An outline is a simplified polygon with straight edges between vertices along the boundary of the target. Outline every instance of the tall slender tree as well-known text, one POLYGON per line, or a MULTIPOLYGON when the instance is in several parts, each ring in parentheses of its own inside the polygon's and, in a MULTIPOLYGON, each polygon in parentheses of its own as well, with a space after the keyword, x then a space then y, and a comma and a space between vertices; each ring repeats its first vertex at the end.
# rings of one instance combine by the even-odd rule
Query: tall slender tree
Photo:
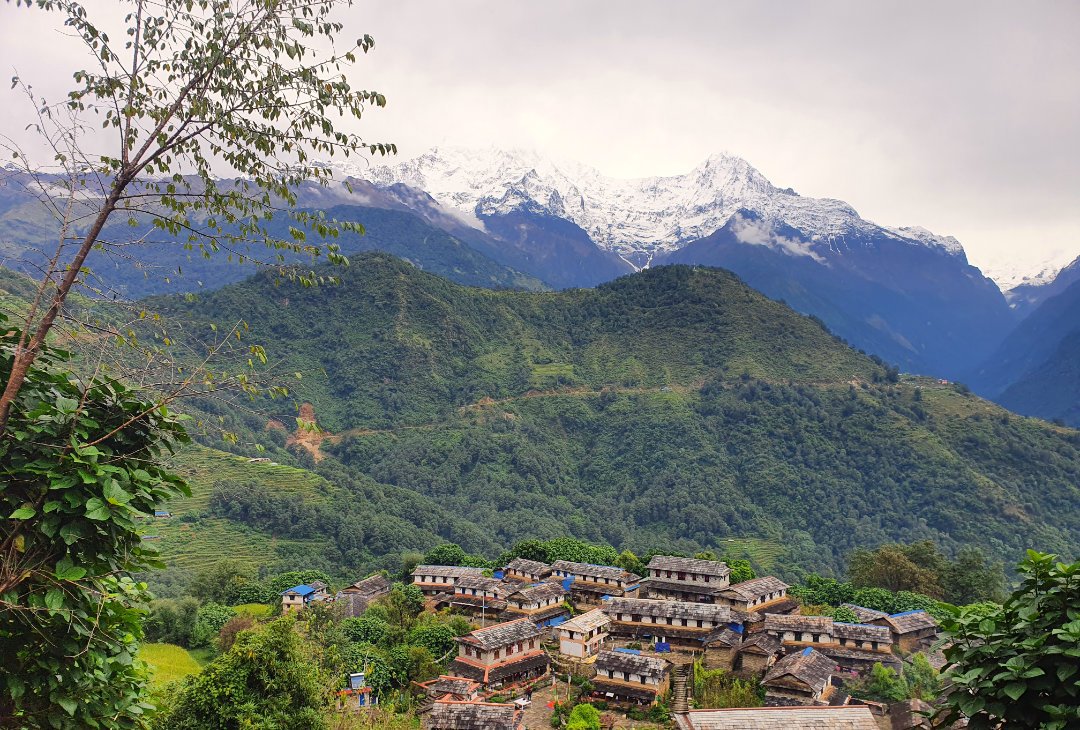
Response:
POLYGON ((55 250, 44 266, 41 285, 28 313, 0 399, 0 435, 5 434, 13 403, 74 287, 84 281, 91 251, 120 251, 121 241, 109 240, 107 225, 118 219, 164 233, 205 256, 220 250, 232 258, 251 259, 252 244, 266 246, 270 254, 256 259, 310 284, 316 275, 287 265, 286 252, 323 256, 332 263, 347 263, 331 240, 342 230, 362 230, 360 226, 293 209, 299 183, 327 183, 331 174, 319 158, 397 151, 391 143, 368 144, 348 129, 348 119, 359 119, 367 108, 386 105, 383 94, 356 88, 346 73, 374 43, 367 34, 339 48, 343 24, 332 14, 350 0, 130 0, 121 38, 113 38, 74 0, 18 0, 14 3, 60 13, 65 25, 86 48, 91 65, 74 73, 75 88, 57 104, 38 99, 25 81, 17 76, 12 86, 24 89, 38 110, 33 124, 53 156, 49 173, 12 139, 0 143, 32 182, 27 185, 56 218, 59 233, 55 250), (287 237, 273 234, 270 221, 281 214, 291 218, 287 237))

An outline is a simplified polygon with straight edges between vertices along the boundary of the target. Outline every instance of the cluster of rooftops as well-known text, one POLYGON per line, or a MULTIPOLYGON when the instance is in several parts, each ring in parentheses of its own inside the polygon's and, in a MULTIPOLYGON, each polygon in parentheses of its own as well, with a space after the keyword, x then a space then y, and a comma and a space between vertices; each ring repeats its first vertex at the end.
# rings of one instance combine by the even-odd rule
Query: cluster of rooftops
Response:
POLYGON ((788 709, 748 722, 744 715, 709 714, 705 711, 682 712, 675 718, 680 728, 783 727, 799 712, 827 711, 820 717, 849 724, 819 726, 867 728, 865 708, 833 713, 849 699, 838 687, 838 676, 867 670, 877 662, 900 669, 903 665, 894 652, 921 649, 936 635, 936 622, 923 610, 892 615, 849 604, 859 623, 838 622, 827 616, 801 616, 799 602, 787 596, 788 585, 771 575, 731 585, 729 567, 722 562, 669 556, 652 557, 645 577, 617 567, 562 561, 550 563, 517 558, 489 577, 479 568, 421 565, 412 572, 413 584, 426 594, 429 608, 448 608, 480 617, 482 626, 457 639, 459 651, 447 675, 422 686, 436 703, 423 726, 432 730, 500 727, 521 728, 521 714, 511 715, 511 705, 483 702, 485 696, 531 685, 549 673, 552 659, 589 668, 596 697, 615 703, 649 704, 668 689, 676 657, 689 655, 703 659, 706 665, 759 677, 766 688, 767 704, 788 709), (558 652, 544 647, 557 640, 558 652), (470 687, 467 693, 443 690, 470 687))
MULTIPOLYGON (((450 674, 416 686, 435 702, 423 721, 427 730, 524 729, 524 715, 520 705, 484 701, 494 693, 528 687, 549 674, 552 658, 589 667, 596 697, 615 703, 649 704, 669 688, 674 658, 691 654, 710 666, 760 678, 770 708, 686 711, 675 714, 676 725, 686 730, 796 727, 795 722, 812 722, 814 727, 868 730, 876 725, 865 707, 848 706, 837 677, 866 670, 876 663, 903 669, 896 652, 923 649, 936 636, 937 624, 927 612, 918 610, 893 614, 844 603, 857 616, 857 624, 798 613, 799 603, 787 595, 788 585, 771 575, 731 585, 729 567, 724 562, 669 556, 653 556, 643 577, 617 567, 565 561, 543 562, 517 558, 489 576, 480 568, 419 564, 412 573, 412 583, 426 595, 428 609, 448 608, 480 618, 480 627, 457 639, 458 654, 449 665, 450 674), (557 653, 545 648, 557 640, 557 653)), ((299 609, 314 601, 340 601, 347 616, 360 616, 375 599, 390 592, 390 580, 375 574, 332 595, 320 581, 281 591, 284 610, 299 609)))

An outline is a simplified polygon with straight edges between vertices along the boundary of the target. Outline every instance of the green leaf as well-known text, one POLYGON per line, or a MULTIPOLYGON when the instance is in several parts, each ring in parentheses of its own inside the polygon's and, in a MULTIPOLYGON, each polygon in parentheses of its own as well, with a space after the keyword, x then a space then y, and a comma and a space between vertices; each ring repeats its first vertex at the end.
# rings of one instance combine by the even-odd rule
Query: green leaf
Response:
POLYGON ((76 710, 78 705, 76 701, 67 697, 57 697, 56 701, 70 716, 74 716, 76 710))
POLYGON ((36 510, 31 507, 23 507, 14 511, 9 517, 9 519, 26 520, 32 518, 37 514, 36 510))
POLYGON ((57 588, 53 588, 48 591, 45 596, 45 603, 46 607, 52 610, 58 610, 63 606, 64 600, 64 595, 63 591, 57 588))
POLYGON ((1015 701, 1019 699, 1026 691, 1027 687, 1024 683, 1014 682, 1015 683, 1010 683, 1003 688, 1005 694, 1015 701))

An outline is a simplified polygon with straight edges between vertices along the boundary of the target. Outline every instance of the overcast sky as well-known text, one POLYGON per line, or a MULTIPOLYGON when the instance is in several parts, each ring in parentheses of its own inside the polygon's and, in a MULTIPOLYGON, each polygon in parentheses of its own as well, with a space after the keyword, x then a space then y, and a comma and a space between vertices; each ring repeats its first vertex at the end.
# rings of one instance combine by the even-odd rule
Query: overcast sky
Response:
MULTIPOLYGON (((364 31, 375 36, 376 47, 357 67, 357 82, 387 94, 388 108, 372 113, 361 127, 369 141, 396 141, 404 157, 438 144, 528 147, 579 160, 617 177, 686 172, 711 152, 725 150, 744 157, 777 184, 807 195, 845 199, 867 218, 887 225, 918 225, 960 238, 974 263, 995 268, 1011 262, 1032 271, 1049 259, 1063 265, 1080 252, 1080 2, 1053 2, 727 2, 515 2, 364 0, 346 11, 350 37, 364 31)), ((6 2, 0 6, 0 64, 46 87, 68 78, 78 59, 55 42, 55 16, 14 9, 6 2)), ((5 84, 0 91, 0 132, 24 125, 26 107, 11 100, 5 84)))

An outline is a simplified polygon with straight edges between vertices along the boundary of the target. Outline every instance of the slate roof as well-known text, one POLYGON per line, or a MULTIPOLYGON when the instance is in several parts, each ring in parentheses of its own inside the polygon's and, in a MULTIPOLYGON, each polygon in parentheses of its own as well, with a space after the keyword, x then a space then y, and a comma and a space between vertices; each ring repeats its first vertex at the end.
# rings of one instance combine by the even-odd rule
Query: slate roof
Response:
POLYGON ((562 571, 591 578, 597 578, 623 581, 627 583, 635 583, 640 581, 641 577, 614 566, 606 566, 566 561, 561 560, 553 563, 551 567, 553 571, 562 571))
POLYGON ((374 596, 389 592, 391 588, 390 580, 381 574, 376 574, 359 581, 344 589, 342 592, 348 594, 357 594, 369 596, 374 596))
POLYGON ((455 566, 431 565, 418 565, 411 574, 414 576, 423 575, 430 576, 460 578, 466 576, 482 576, 483 569, 479 568, 455 566))
POLYGON ((725 562, 670 556, 658 556, 652 558, 647 567, 651 570, 661 570, 722 577, 729 577, 730 569, 725 562))
POLYGON ((426 690, 430 693, 436 696, 441 696, 449 693, 463 696, 467 696, 479 690, 481 685, 477 682, 467 678, 448 675, 441 675, 437 678, 420 684, 426 690))
POLYGON ((796 653, 787 655, 775 663, 767 672, 762 683, 766 685, 785 676, 789 675, 810 687, 815 695, 819 695, 828 684, 835 667, 835 661, 809 647, 796 653))
POLYGON ((937 629, 938 625, 937 621, 928 613, 924 610, 915 610, 891 615, 883 619, 899 634, 903 634, 922 630, 930 628, 937 629))
POLYGON ((572 618, 563 623, 558 626, 559 629, 564 629, 582 633, 587 633, 594 629, 606 627, 611 622, 610 618, 601 609, 597 608, 572 618))
POLYGON ((717 605, 653 599, 613 598, 601 608, 614 619, 618 614, 635 614, 652 617, 694 620, 707 620, 716 623, 728 623, 731 619, 730 607, 717 605))
POLYGON ((633 701, 649 703, 654 702, 658 694, 659 687, 655 686, 635 683, 627 683, 620 679, 610 679, 605 676, 596 675, 591 679, 595 692, 608 693, 620 699, 629 699, 633 701))
POLYGON ((567 592, 560 582, 551 581, 518 589, 506 598, 511 603, 522 604, 536 602, 540 602, 552 598, 560 599, 566 596, 567 592))
POLYGON ((505 566, 506 571, 517 570, 532 575, 540 575, 551 574, 552 567, 542 562, 520 558, 515 558, 505 566))
POLYGON ((889 628, 885 626, 839 622, 833 622, 833 636, 838 639, 843 638, 861 641, 875 641, 886 644, 892 644, 892 636, 889 628))
POLYGON ((335 605, 339 605, 344 607, 344 617, 351 618, 358 618, 366 611, 370 604, 377 596, 369 594, 339 592, 335 598, 335 605))
POLYGON ((499 580, 479 575, 465 575, 458 579, 455 585, 455 593, 468 589, 475 589, 482 592, 493 592, 496 596, 507 593, 512 589, 499 580))
POLYGON ((694 710, 674 716, 678 730, 791 730, 797 728, 801 730, 877 730, 878 726, 873 715, 867 706, 852 705, 840 707, 778 707, 694 710))
POLYGON ((743 599, 752 601, 767 594, 789 588, 788 584, 772 576, 764 576, 739 583, 733 584, 724 589, 723 594, 733 593, 743 599))
POLYGON ((467 643, 485 650, 491 650, 505 646, 509 644, 531 639, 539 636, 543 633, 530 619, 523 618, 476 630, 466 635, 458 638, 459 642, 467 643))
POLYGON ((732 648, 736 648, 740 647, 744 636, 728 627, 725 628, 714 631, 704 638, 701 642, 707 646, 715 644, 721 644, 732 648))
POLYGON ((760 654, 770 656, 780 651, 782 647, 780 640, 764 632, 755 632, 744 638, 743 642, 739 649, 740 652, 760 654))
POLYGON ((451 730, 516 730, 519 726, 519 711, 514 705, 477 702, 437 701, 424 720, 424 728, 428 730, 435 728, 451 730))
POLYGON ((855 614, 860 622, 867 623, 877 619, 886 618, 888 614, 884 612, 849 603, 842 603, 841 607, 847 608, 855 614))
MULTIPOLYGON (((650 678, 662 678, 668 670, 669 664, 666 660, 657 658, 614 651, 605 651, 598 652, 595 664, 599 676, 611 669, 617 673, 626 672, 650 678)), ((616 679, 622 679, 618 675, 616 679)))
POLYGON ((768 632, 776 631, 781 632, 788 631, 832 634, 833 622, 832 618, 824 616, 811 616, 765 613, 764 630, 768 632))

